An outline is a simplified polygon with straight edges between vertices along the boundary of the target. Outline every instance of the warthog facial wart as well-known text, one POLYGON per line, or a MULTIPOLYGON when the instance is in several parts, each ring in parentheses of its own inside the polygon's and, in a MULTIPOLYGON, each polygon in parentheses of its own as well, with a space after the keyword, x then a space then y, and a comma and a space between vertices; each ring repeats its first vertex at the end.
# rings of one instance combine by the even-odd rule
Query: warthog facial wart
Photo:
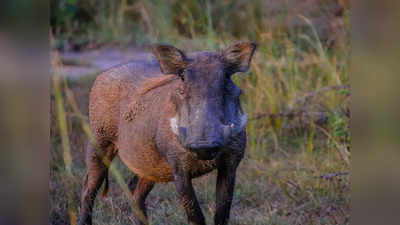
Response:
POLYGON ((178 118, 174 117, 170 119, 170 124, 171 130, 172 130, 174 134, 178 135, 178 130, 177 119, 178 118))

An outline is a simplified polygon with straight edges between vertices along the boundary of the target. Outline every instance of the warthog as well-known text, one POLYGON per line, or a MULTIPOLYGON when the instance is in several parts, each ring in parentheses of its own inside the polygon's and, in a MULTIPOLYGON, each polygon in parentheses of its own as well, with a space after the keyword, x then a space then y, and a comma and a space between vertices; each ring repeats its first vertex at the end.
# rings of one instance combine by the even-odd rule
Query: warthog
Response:
POLYGON ((234 187, 236 170, 244 154, 246 142, 246 117, 242 111, 239 99, 241 91, 232 81, 231 77, 234 73, 247 71, 257 44, 246 42, 240 42, 220 52, 198 52, 187 54, 174 47, 166 45, 153 46, 154 60, 135 61, 115 67, 99 75, 91 89, 89 109, 90 124, 95 140, 87 144, 86 163, 88 170, 84 183, 81 200, 80 225, 92 224, 91 214, 96 193, 105 180, 105 191, 108 186, 107 172, 109 164, 117 153, 126 166, 138 176, 137 184, 132 186, 135 222, 139 224, 148 224, 145 204, 145 200, 155 183, 174 181, 178 195, 184 208, 188 222, 192 225, 204 225, 205 220, 195 195, 191 180, 217 168, 216 205, 215 224, 220 225, 228 222, 234 187))

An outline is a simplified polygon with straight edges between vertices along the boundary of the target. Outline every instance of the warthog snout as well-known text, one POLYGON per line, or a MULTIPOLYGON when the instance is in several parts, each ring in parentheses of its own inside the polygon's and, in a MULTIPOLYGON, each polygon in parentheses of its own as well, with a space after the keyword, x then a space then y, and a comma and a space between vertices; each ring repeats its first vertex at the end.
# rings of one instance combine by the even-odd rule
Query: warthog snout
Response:
POLYGON ((217 154, 219 149, 223 146, 223 144, 222 140, 216 139, 215 139, 211 141, 206 140, 202 141, 198 141, 191 143, 187 144, 187 148, 191 151, 196 153, 200 159, 207 160, 213 159, 216 155, 217 154))
POLYGON ((224 149, 229 143, 230 139, 236 136, 245 129, 247 119, 246 115, 242 115, 236 123, 229 123, 229 125, 220 125, 219 128, 221 129, 214 130, 210 130, 209 133, 214 135, 201 138, 187 138, 187 128, 183 127, 178 127, 178 135, 181 142, 184 147, 189 150, 197 154, 200 159, 207 160, 213 159, 221 149, 224 149))
MULTIPOLYGON (((224 137, 221 131, 223 129, 216 129, 214 130, 209 130, 208 135, 200 136, 195 136, 197 135, 187 137, 182 143, 185 148, 197 154, 200 159, 206 160, 213 159, 221 148, 223 148, 226 142, 224 137)), ((183 132, 184 134, 186 129, 178 129, 182 132, 183 132)))

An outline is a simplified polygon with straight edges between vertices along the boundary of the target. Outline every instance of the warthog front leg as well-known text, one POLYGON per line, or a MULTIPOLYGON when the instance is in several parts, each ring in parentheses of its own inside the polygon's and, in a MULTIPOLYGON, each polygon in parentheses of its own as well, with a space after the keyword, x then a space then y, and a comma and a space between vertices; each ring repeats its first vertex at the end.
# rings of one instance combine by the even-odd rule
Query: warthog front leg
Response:
POLYGON ((147 225, 148 223, 146 208, 145 203, 146 198, 154 186, 154 182, 151 181, 146 179, 142 178, 135 177, 130 184, 129 187, 133 195, 135 209, 134 210, 135 223, 138 225, 147 225))
POLYGON ((216 213, 214 219, 215 225, 224 225, 228 224, 231 206, 233 195, 236 175, 237 163, 231 159, 231 157, 228 156, 220 158, 222 159, 218 162, 217 167, 218 171, 216 189, 216 213))
POLYGON ((177 172, 179 173, 174 174, 174 181, 176 188, 178 194, 180 198, 180 200, 185 210, 186 216, 188 221, 190 225, 205 225, 205 219, 203 215, 195 194, 192 184, 191 177, 190 179, 189 174, 183 173, 177 172))

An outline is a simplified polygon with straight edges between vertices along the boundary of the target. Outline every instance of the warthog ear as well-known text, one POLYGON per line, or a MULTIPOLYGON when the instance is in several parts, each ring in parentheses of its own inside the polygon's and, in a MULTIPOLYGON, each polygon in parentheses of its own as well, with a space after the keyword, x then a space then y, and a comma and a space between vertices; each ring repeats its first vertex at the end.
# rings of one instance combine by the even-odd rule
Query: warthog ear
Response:
POLYGON ((248 71, 252 57, 256 49, 257 46, 258 45, 252 42, 239 42, 229 47, 222 52, 223 58, 224 63, 228 66, 227 67, 232 74, 236 72, 244 72, 248 71))
POLYGON ((188 61, 183 51, 180 50, 172 46, 168 45, 153 45, 153 51, 159 62, 162 73, 167 74, 173 74, 180 75, 180 74, 187 65, 187 61, 188 61))

